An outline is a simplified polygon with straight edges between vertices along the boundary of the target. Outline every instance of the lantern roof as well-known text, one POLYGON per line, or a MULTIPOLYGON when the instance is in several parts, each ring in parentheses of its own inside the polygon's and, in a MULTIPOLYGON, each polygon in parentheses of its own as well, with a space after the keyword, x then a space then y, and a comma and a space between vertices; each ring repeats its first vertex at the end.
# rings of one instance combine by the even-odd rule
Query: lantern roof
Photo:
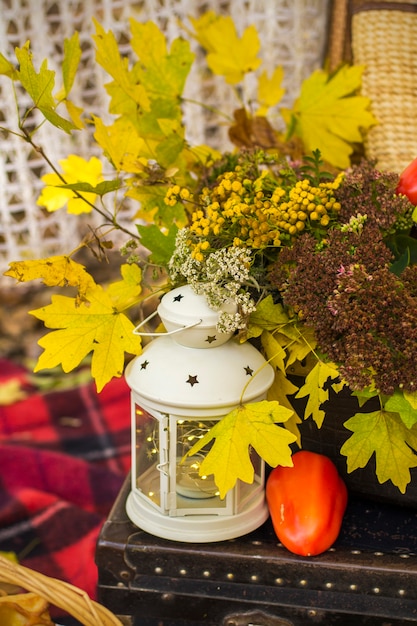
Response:
POLYGON ((249 402, 265 393, 272 383, 274 375, 273 369, 265 360, 258 350, 248 342, 242 344, 233 339, 211 350, 187 347, 179 344, 170 336, 162 335, 148 344, 141 355, 137 357, 126 367, 126 379, 130 388, 160 411, 181 413, 181 409, 225 409, 226 412, 241 402, 249 402))
MULTIPOLYGON (((242 402, 250 402, 265 394, 273 382, 274 371, 257 349, 249 342, 241 343, 226 333, 221 333, 216 329, 220 311, 214 311, 208 306, 205 296, 197 294, 187 285, 175 289, 164 295, 158 308, 158 312, 168 332, 159 335, 145 347, 141 355, 135 358, 126 368, 126 380, 131 389, 151 406, 162 412, 170 412, 182 415, 209 413, 218 415, 226 413, 242 402)), ((233 314, 236 310, 235 304, 227 303, 220 309, 233 314)))

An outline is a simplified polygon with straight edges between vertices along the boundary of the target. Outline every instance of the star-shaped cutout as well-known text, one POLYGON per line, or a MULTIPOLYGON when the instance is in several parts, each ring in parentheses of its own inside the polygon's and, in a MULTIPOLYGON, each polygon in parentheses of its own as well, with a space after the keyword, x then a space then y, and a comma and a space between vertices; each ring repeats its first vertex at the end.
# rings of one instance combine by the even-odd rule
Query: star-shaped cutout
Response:
POLYGON ((179 302, 185 297, 181 294, 179 294, 173 298, 173 302, 179 302))
POLYGON ((246 375, 251 376, 253 375, 253 370, 250 366, 246 366, 245 368, 244 366, 244 369, 246 373, 246 375))
POLYGON ((199 383, 199 382, 196 375, 189 375, 188 380, 185 382, 188 383, 193 387, 194 385, 199 383))
POLYGON ((208 336, 206 340, 204 340, 210 344, 217 340, 217 337, 215 336, 208 336))
POLYGON ((141 370, 145 370, 149 364, 149 362, 150 361, 146 360, 145 361, 141 363, 141 367, 140 368, 141 370))

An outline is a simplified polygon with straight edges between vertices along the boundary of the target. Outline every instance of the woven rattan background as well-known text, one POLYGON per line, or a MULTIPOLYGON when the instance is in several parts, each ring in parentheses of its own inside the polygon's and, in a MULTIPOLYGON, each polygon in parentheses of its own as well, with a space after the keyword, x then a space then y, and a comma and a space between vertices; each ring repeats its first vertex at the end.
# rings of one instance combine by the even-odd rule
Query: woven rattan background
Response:
POLYGON ((377 159, 378 168, 401 172, 417 155, 417 2, 398 3, 398 11, 395 7, 395 3, 390 1, 390 9, 383 9, 384 3, 378 2, 379 9, 361 10, 352 16, 352 49, 354 62, 365 66, 363 78, 362 94, 371 98, 373 112, 380 123, 369 131, 367 138, 366 151, 368 157, 377 159))
MULTIPOLYGON (((154 20, 171 40, 180 34, 178 19, 186 20, 187 15, 195 16, 209 9, 232 16, 239 31, 254 23, 261 36, 265 68, 270 70, 277 64, 284 65, 286 94, 282 105, 287 106, 298 93, 300 82, 314 69, 321 65, 326 44, 327 17, 329 0, 186 0, 66 0, 0 0, 0 51, 11 59, 13 48, 30 40, 36 63, 46 57, 50 68, 57 69, 62 55, 63 40, 78 29, 83 49, 82 70, 72 98, 82 105, 87 105, 101 116, 107 108, 103 87, 103 76, 95 64, 91 35, 93 31, 92 16, 96 17, 106 29, 113 29, 123 47, 130 15, 141 21, 154 20)), ((77 231, 84 226, 81 219, 68 218, 64 211, 46 215, 36 204, 40 186, 39 176, 46 171, 38 154, 31 153, 23 142, 15 136, 0 133, 0 273, 6 269, 8 261, 70 251, 77 238, 77 231)), ((187 96, 214 105, 229 112, 238 104, 230 99, 230 91, 221 80, 213 80, 201 71, 198 62, 187 84, 187 96)), ((225 148, 227 144, 225 129, 196 106, 189 106, 184 110, 190 141, 198 143, 210 141, 213 146, 225 148)), ((92 154, 86 136, 67 137, 47 124, 41 130, 37 140, 54 162, 72 152, 85 156, 92 154)), ((10 81, 0 76, 0 125, 15 129, 15 103, 10 81)), ((247 87, 250 93, 251 86, 249 81, 247 87)))

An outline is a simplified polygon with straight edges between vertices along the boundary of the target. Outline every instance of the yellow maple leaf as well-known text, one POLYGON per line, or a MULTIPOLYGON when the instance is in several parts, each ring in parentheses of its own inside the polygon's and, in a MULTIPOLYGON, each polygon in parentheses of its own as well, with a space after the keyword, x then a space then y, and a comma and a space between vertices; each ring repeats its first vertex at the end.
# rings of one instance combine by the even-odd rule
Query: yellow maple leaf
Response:
POLYGON ((200 44, 207 50, 207 63, 209 67, 215 74, 222 75, 229 84, 235 84, 241 81, 246 73, 256 70, 262 62, 257 56, 260 48, 259 38, 256 28, 252 26, 247 27, 239 39, 233 20, 230 16, 217 16, 212 11, 202 17, 190 20, 196 30, 195 35, 200 44))
POLYGON ((123 294, 120 288, 110 289, 107 293, 100 285, 95 285, 86 292, 87 302, 77 303, 77 299, 59 295, 53 296, 51 304, 29 312, 43 322, 47 328, 56 329, 41 338, 38 343, 44 350, 37 362, 35 372, 44 369, 50 369, 60 365, 66 373, 76 368, 87 355, 92 352, 91 370, 99 392, 112 377, 119 377, 123 374, 125 352, 136 355, 141 353, 141 339, 133 333, 134 325, 122 311, 132 303, 132 299, 137 296, 139 289, 132 272, 128 270, 124 275, 125 288, 123 294))
POLYGON ((285 374, 276 369, 273 383, 269 389, 267 395, 267 399, 270 401, 278 401, 280 405, 287 408, 293 412, 293 414, 285 423, 285 428, 295 435, 296 438, 295 443, 301 448, 301 437, 298 425, 303 421, 301 419, 288 399, 288 396, 295 394, 298 390, 297 386, 291 382, 285 374))
POLYGON ((86 183, 94 187, 103 180, 102 171, 102 163, 97 157, 91 157, 88 161, 77 155, 70 155, 65 159, 58 161, 62 169, 62 179, 57 173, 50 173, 43 176, 42 181, 46 185, 42 191, 37 201, 37 205, 44 206, 49 212, 53 212, 67 205, 67 211, 71 214, 91 213, 96 198, 96 194, 88 192, 83 192, 81 199, 72 189, 62 188, 63 184, 86 183))
POLYGON ((42 259, 12 262, 8 265, 10 269, 5 272, 4 275, 14 278, 20 282, 24 282, 39 279, 47 286, 56 286, 61 287, 74 286, 78 288, 79 296, 83 300, 87 291, 96 285, 94 280, 83 265, 76 262, 67 256, 53 256, 42 259))
POLYGON ((319 428, 321 427, 326 413, 319 407, 328 399, 329 394, 328 390, 323 387, 328 379, 336 379, 340 376, 337 369, 333 364, 324 362, 319 360, 306 377, 304 384, 297 393, 296 398, 308 397, 305 412, 305 418, 311 415, 319 428))
POLYGON ((334 74, 330 75, 323 70, 316 70, 302 84, 300 95, 294 104, 292 111, 282 111, 283 116, 289 126, 293 128, 293 132, 302 139, 307 150, 311 152, 315 149, 319 149, 324 160, 342 169, 349 167, 350 163, 350 155, 353 151, 353 143, 363 141, 363 131, 369 128, 377 122, 370 110, 370 100, 357 94, 361 84, 363 67, 344 65, 334 74))
POLYGON ((293 411, 281 406, 276 401, 263 401, 240 406, 221 419, 186 455, 193 456, 213 439, 216 439, 200 466, 199 472, 201 476, 212 474, 222 499, 235 484, 238 479, 252 484, 254 476, 254 468, 250 458, 250 448, 253 447, 260 456, 271 466, 281 465, 288 466, 292 465, 290 444, 297 438, 285 428, 277 425, 284 422, 290 418, 293 411))
POLYGON ((107 126, 103 123, 102 119, 94 116, 95 131, 94 137, 103 150, 104 153, 117 171, 121 171, 133 173, 142 172, 144 165, 147 165, 148 159, 143 157, 149 156, 145 141, 139 136, 133 123, 128 118, 120 118, 111 125, 107 126))
POLYGON ((142 290, 141 279, 142 281, 142 270, 137 264, 123 264, 120 269, 122 277, 122 280, 111 283, 107 288, 107 292, 111 298, 114 305, 118 306, 119 310, 123 308, 127 308, 136 301, 142 290))
POLYGON ((214 52, 215 48, 211 42, 209 28, 214 25, 215 25, 219 17, 213 10, 209 10, 197 18, 191 17, 189 19, 194 28, 194 33, 189 32, 190 35, 195 37, 195 38, 206 52, 214 52))
POLYGON ((270 108, 276 105, 282 98, 286 90, 282 87, 282 83, 284 75, 284 71, 282 66, 275 67, 275 69, 271 77, 268 77, 267 72, 263 72, 260 76, 258 82, 258 102, 260 106, 256 113, 259 116, 265 116, 270 108))
POLYGON ((417 441, 417 424, 410 429, 405 426, 398 413, 381 410, 369 413, 358 413, 344 423, 345 427, 353 433, 343 445, 340 452, 347 457, 347 463, 348 471, 351 472, 358 468, 364 467, 375 453, 376 469, 376 474, 380 483, 390 480, 403 494, 411 478, 409 469, 417 466, 417 458, 415 452, 417 441))
POLYGON ((111 97, 111 101, 109 109, 111 113, 122 114, 135 115, 138 105, 145 110, 149 110, 150 102, 148 94, 143 85, 137 82, 129 69, 129 62, 127 57, 121 55, 118 43, 115 35, 112 31, 106 32, 97 20, 93 17, 93 21, 96 29, 96 34, 92 36, 96 46, 96 59, 98 64, 114 79, 112 83, 107 84, 106 88, 111 97))
MULTIPOLYGON (((302 362, 314 349, 317 343, 314 330, 308 326, 303 327, 301 333, 297 325, 295 325, 289 329, 293 332, 293 340, 286 344, 287 353, 288 355, 286 365, 287 368, 297 362, 302 362)), ((288 327, 285 329, 288 337, 288 327)))
POLYGON ((82 119, 82 115, 84 111, 84 109, 75 105, 71 100, 65 99, 64 102, 68 113, 74 125, 77 129, 84 129, 84 123, 82 119))
POLYGON ((279 370, 284 373, 285 371, 285 363, 286 353, 285 349, 272 333, 268 331, 264 331, 261 336, 262 346, 266 357, 269 363, 273 366, 279 370))

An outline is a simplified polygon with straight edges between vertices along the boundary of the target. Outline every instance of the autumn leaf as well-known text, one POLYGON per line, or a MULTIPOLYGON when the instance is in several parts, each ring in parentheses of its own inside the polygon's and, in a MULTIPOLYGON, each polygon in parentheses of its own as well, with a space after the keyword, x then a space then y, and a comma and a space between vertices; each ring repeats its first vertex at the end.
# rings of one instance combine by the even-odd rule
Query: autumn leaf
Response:
POLYGON ((94 116, 95 131, 94 137, 106 157, 117 171, 121 171, 129 173, 137 173, 142 171, 148 160, 146 157, 148 153, 145 140, 139 136, 135 126, 128 118, 120 118, 111 125, 106 126, 102 119, 94 116))
POLYGON ((299 447, 301 447, 301 436, 298 427, 302 420, 296 412, 288 398, 288 396, 294 395, 298 391, 298 387, 290 381, 288 377, 282 372, 276 369, 273 383, 267 393, 267 399, 270 401, 277 401, 282 406, 287 408, 293 412, 292 416, 285 422, 285 428, 291 432, 296 438, 296 442, 299 447))
POLYGON ((71 100, 65 99, 64 103, 68 113, 75 127, 79 130, 85 127, 82 119, 82 115, 84 111, 82 107, 76 106, 71 100))
POLYGON ((280 326, 288 323, 289 319, 287 314, 281 303, 274 303, 272 296, 268 295, 258 303, 255 311, 250 315, 248 329, 248 338, 260 336, 264 330, 273 330, 280 326))
POLYGON ((122 277, 122 280, 116 281, 109 284, 107 288, 107 293, 111 298, 114 306, 115 306, 120 310, 127 308, 137 301, 138 298, 142 291, 142 287, 141 283, 142 277, 142 270, 137 264, 123 264, 120 269, 122 277))
POLYGON ((285 374, 285 365, 286 353, 285 349, 277 339, 275 335, 268 331, 264 331, 261 336, 261 341, 263 350, 266 358, 271 365, 285 374))
POLYGON ((296 437, 285 428, 277 425, 286 421, 291 417, 292 411, 279 405, 278 402, 264 401, 240 406, 221 419, 186 455, 193 456, 213 439, 214 443, 202 462, 200 466, 200 475, 214 475, 214 479, 219 490, 222 499, 235 484, 238 479, 249 484, 253 482, 254 470, 250 457, 250 447, 254 448, 259 455, 271 466, 281 465, 288 466, 292 465, 290 444, 294 442, 296 437))
POLYGON ((92 351, 91 371, 99 392, 114 377, 119 377, 123 374, 125 352, 136 355, 141 353, 141 342, 139 337, 133 333, 134 325, 122 311, 127 306, 132 304, 132 299, 136 297, 140 289, 137 283, 139 277, 134 270, 125 268, 122 272, 125 289, 113 287, 106 292, 99 284, 92 287, 86 293, 87 303, 78 304, 75 298, 57 295, 52 296, 52 304, 30 312, 34 316, 43 321, 47 328, 56 329, 41 338, 38 343, 44 350, 39 358, 34 371, 54 368, 60 364, 65 374, 77 367, 88 354, 92 351))
POLYGON ((343 169, 349 167, 350 161, 349 157, 353 151, 353 143, 363 141, 362 131, 367 129, 376 123, 376 119, 370 111, 370 100, 357 94, 360 87, 363 67, 355 66, 351 67, 344 65, 334 74, 330 75, 323 70, 316 70, 310 77, 303 81, 299 97, 294 104, 292 111, 281 111, 288 125, 303 141, 306 149, 312 153, 315 149, 320 150, 323 160, 343 169))
POLYGON ((5 75, 14 80, 17 80, 18 74, 17 75, 17 70, 13 64, 1 53, 0 54, 0 75, 5 75))
POLYGON ((38 73, 36 70, 33 63, 32 53, 29 48, 29 41, 21 48, 16 48, 15 52, 19 65, 17 76, 24 88, 32 99, 35 107, 39 109, 47 120, 57 127, 69 133, 77 127, 70 121, 59 115, 56 111, 57 102, 54 97, 52 92, 55 85, 55 72, 48 69, 46 60, 44 60, 38 73))
POLYGON ((253 116, 249 114, 247 110, 243 108, 234 111, 233 115, 235 120, 234 124, 230 126, 228 132, 230 140, 238 147, 254 148, 255 147, 266 149, 276 148, 280 145, 277 132, 266 117, 258 115, 253 116))
POLYGON ((195 30, 195 37, 208 52, 207 57, 207 64, 213 73, 223 76, 228 84, 235 84, 241 81, 246 73, 256 70, 262 62, 257 56, 260 48, 260 43, 257 31, 253 25, 246 28, 240 39, 237 33, 233 19, 229 16, 216 16, 212 11, 199 18, 190 19, 195 30))
POLYGON ((150 105, 150 101, 146 89, 134 76, 129 69, 127 58, 121 56, 118 44, 115 36, 113 32, 106 32, 96 19, 92 18, 96 28, 96 34, 92 36, 96 46, 96 59, 98 64, 113 78, 113 82, 105 86, 111 97, 111 102, 109 108, 110 113, 122 115, 136 116, 138 107, 148 110, 150 105))
POLYGON ((323 403, 328 400, 329 392, 324 386, 328 379, 336 379, 340 376, 337 369, 333 364, 324 362, 319 360, 306 377, 305 383, 298 392, 295 397, 297 398, 308 397, 305 412, 305 420, 311 415, 319 428, 321 427, 326 413, 320 408, 323 403))
POLYGON ((143 23, 133 19, 130 23, 132 36, 131 41, 132 50, 136 53, 140 62, 135 68, 135 74, 151 99, 162 99, 176 101, 183 92, 186 80, 195 57, 191 51, 189 42, 182 38, 174 39, 168 51, 166 38, 159 28, 152 22, 143 23))
POLYGON ((408 429, 397 413, 380 410, 369 413, 358 413, 344 423, 345 427, 353 433, 343 445, 340 451, 347 459, 347 467, 349 472, 364 467, 375 453, 376 469, 376 474, 380 484, 390 480, 404 493, 407 485, 411 479, 409 470, 417 465, 417 457, 415 451, 417 447, 417 424, 408 429))
POLYGON ((302 329, 302 333, 297 325, 289 325, 282 330, 289 338, 293 339, 286 344, 287 355, 288 354, 286 365, 287 369, 296 362, 302 362, 305 358, 309 356, 316 346, 317 342, 314 331, 311 327, 305 326, 302 329), (291 330, 291 335, 287 332, 291 330))
POLYGON ((69 99, 69 95, 74 83, 81 57, 81 49, 79 41, 79 33, 76 31, 71 38, 64 40, 64 55, 62 63, 62 73, 63 85, 61 90, 55 94, 55 99, 59 102, 63 101, 72 122, 77 129, 85 128, 82 118, 83 108, 77 106, 69 99))
POLYGON ((60 160, 59 163, 62 169, 62 174, 63 180, 57 173, 49 173, 43 176, 41 180, 45 185, 37 201, 37 205, 44 206, 49 212, 53 212, 67 205, 67 211, 71 214, 91 213, 96 198, 96 194, 87 192, 83 193, 81 197, 77 196, 73 190, 63 187, 65 183, 73 183, 84 182, 89 183, 94 186, 103 180, 102 173, 102 162, 96 157, 91 157, 88 161, 77 155, 69 155, 66 159, 60 160))
POLYGON ((275 67, 275 69, 271 77, 268 76, 267 72, 263 72, 260 76, 258 82, 258 96, 257 100, 259 104, 259 108, 257 111, 257 116, 265 116, 270 108, 276 105, 282 98, 285 93, 285 89, 282 87, 282 83, 284 75, 284 71, 282 66, 275 67))
POLYGON ((82 53, 79 40, 79 33, 76 31, 71 37, 64 40, 64 55, 62 65, 63 86, 64 88, 65 97, 68 97, 74 83, 82 53))
POLYGON ((9 268, 4 275, 14 278, 20 282, 27 282, 32 280, 41 279, 46 286, 53 287, 57 286, 62 287, 73 286, 77 288, 81 299, 85 297, 86 292, 96 286, 95 282, 84 266, 76 262, 67 256, 51 256, 43 259, 11 262, 9 268))

